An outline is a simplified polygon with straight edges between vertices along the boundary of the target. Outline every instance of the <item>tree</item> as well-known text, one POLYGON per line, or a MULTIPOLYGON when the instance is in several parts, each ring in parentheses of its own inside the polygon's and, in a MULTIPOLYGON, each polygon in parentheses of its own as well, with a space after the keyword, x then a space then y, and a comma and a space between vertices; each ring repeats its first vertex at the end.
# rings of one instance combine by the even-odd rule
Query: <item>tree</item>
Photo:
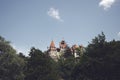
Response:
POLYGON ((67 46, 67 47, 64 52, 62 57, 67 58, 72 57, 73 56, 71 50, 71 48, 67 46))
POLYGON ((0 80, 24 80, 23 68, 24 66, 24 60, 17 56, 19 55, 16 54, 16 50, 14 49, 13 48, 10 44, 8 40, 7 42, 3 37, 0 36, 0 80))
POLYGON ((16 51, 17 50, 13 49, 13 48, 10 44, 10 42, 5 40, 4 38, 0 36, 0 54, 3 53, 14 53, 15 55, 16 51))
POLYGON ((73 71, 72 76, 72 80, 81 80, 79 79, 84 80, 120 80, 120 68, 119 70, 120 64, 120 53, 119 55, 120 51, 120 41, 111 41, 109 42, 105 41, 105 35, 103 33, 100 35, 97 36, 99 37, 94 37, 96 38, 91 41, 93 42, 89 44, 86 50, 86 53, 84 54, 83 55, 79 63, 80 64, 77 64, 73 71))
POLYGON ((24 79, 29 80, 57 80, 58 79, 58 75, 56 69, 55 68, 55 64, 51 58, 43 53, 43 52, 38 49, 35 49, 34 47, 32 48, 31 48, 29 56, 27 65, 26 78, 24 79))
POLYGON ((71 78, 71 74, 75 66, 75 59, 71 57, 70 59, 70 57, 65 60, 59 59, 58 63, 59 65, 59 75, 60 75, 62 79, 66 80, 70 80, 71 78))
POLYGON ((58 62, 58 66, 59 74, 61 78, 61 79, 66 80, 70 80, 71 78, 71 74, 74 68, 75 64, 75 60, 73 54, 72 56, 72 52, 71 49, 68 45, 65 50, 62 52, 60 53, 62 54, 60 58, 59 57, 57 64, 58 62))

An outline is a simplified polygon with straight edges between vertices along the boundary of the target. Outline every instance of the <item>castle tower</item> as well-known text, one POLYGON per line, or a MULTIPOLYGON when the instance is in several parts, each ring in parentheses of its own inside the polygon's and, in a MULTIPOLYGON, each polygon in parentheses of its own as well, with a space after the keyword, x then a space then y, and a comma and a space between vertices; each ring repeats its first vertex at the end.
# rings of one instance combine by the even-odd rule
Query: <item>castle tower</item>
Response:
POLYGON ((55 51, 56 49, 55 45, 53 40, 52 39, 50 46, 50 51, 55 51))
POLYGON ((49 56, 56 61, 57 61, 58 58, 57 53, 57 49, 56 49, 54 41, 52 40, 50 44, 49 51, 49 56))
POLYGON ((64 49, 67 48, 67 45, 65 41, 63 40, 62 40, 59 45, 60 49, 64 49))

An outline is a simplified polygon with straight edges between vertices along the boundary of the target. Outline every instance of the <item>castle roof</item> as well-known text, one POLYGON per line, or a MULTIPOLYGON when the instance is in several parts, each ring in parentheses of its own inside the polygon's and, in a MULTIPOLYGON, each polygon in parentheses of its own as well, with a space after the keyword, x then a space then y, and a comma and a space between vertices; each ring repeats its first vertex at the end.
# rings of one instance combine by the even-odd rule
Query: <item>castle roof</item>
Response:
POLYGON ((51 47, 55 47, 54 41, 52 39, 50 46, 51 47))
POLYGON ((61 49, 62 48, 66 48, 67 46, 66 42, 63 40, 62 40, 59 45, 61 49))

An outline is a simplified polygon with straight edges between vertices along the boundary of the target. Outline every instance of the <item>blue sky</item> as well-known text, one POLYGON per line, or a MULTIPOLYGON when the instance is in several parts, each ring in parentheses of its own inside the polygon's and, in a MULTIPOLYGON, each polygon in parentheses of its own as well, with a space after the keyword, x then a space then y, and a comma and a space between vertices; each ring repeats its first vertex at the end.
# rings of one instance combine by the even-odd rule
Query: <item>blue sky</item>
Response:
POLYGON ((18 51, 22 51, 25 55, 27 55, 31 47, 33 46, 42 50, 42 51, 47 50, 47 46, 49 46, 52 39, 55 41, 56 47, 58 47, 60 41, 64 38, 64 39, 70 46, 74 44, 76 44, 86 46, 92 39, 103 31, 105 34, 108 41, 115 39, 116 40, 120 40, 120 0, 0 0, 0 35, 4 37, 7 40, 11 41, 11 43, 18 51))

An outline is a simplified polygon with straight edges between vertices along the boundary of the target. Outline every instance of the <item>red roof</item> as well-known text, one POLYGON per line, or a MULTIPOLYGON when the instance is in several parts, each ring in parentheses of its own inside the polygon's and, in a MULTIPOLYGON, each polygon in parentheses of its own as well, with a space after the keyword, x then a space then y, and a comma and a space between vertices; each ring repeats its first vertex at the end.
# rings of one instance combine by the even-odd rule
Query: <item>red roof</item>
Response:
POLYGON ((52 39, 50 46, 51 47, 55 47, 54 41, 52 39))

